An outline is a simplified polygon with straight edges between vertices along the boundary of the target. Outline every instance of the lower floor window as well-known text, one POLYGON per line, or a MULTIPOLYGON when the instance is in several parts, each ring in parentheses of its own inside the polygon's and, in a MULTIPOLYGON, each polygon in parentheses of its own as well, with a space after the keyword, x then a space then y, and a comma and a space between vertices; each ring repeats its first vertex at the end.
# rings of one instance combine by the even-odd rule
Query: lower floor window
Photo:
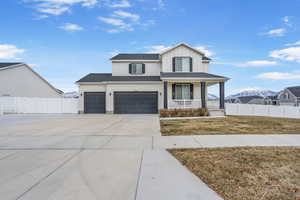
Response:
POLYGON ((191 99, 191 85, 189 84, 176 84, 175 87, 175 99, 191 99))

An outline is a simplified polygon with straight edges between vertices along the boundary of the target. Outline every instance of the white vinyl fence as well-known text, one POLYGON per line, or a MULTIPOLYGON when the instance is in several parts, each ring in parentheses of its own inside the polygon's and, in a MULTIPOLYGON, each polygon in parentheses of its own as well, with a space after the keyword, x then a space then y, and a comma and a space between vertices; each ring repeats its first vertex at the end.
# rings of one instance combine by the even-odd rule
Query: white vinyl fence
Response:
POLYGON ((38 98, 18 97, 0 97, 0 114, 60 114, 77 113, 78 111, 78 99, 70 98, 38 98))
POLYGON ((293 118, 300 118, 300 107, 288 106, 282 106, 266 105, 246 104, 240 104, 226 103, 225 109, 226 111, 226 115, 240 115, 261 116, 274 117, 293 118))

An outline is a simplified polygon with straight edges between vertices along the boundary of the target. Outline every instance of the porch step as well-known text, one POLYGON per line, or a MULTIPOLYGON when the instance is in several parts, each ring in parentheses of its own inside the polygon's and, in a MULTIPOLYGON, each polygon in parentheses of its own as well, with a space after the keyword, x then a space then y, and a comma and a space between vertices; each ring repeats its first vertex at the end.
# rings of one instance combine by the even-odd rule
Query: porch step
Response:
POLYGON ((209 109, 208 112, 209 112, 209 116, 225 116, 225 112, 224 109, 209 109))

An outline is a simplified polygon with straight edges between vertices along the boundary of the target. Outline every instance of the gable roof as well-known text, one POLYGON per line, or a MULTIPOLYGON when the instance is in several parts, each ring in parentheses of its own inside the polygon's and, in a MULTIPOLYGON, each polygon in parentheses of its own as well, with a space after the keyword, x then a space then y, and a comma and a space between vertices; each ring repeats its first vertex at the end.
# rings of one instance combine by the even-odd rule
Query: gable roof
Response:
POLYGON ((117 81, 115 82, 121 81, 119 82, 128 81, 147 81, 145 82, 152 81, 161 81, 160 76, 112 76, 112 74, 110 73, 90 73, 76 82, 76 83, 89 82, 113 82, 117 81))
POLYGON ((153 54, 141 53, 125 54, 121 53, 123 54, 119 54, 111 58, 110 60, 158 60, 160 59, 160 55, 158 54, 153 54))
POLYGON ((300 97, 300 86, 296 86, 292 87, 285 88, 287 89, 294 95, 297 97, 300 97))
POLYGON ((192 47, 185 43, 181 43, 179 44, 174 46, 164 51, 159 54, 160 53, 122 53, 118 54, 110 59, 111 60, 160 60, 160 56, 166 53, 175 49, 180 46, 184 46, 203 56, 202 60, 203 59, 205 61, 210 61, 211 59, 205 56, 205 54, 201 51, 197 49, 192 47))
POLYGON ((263 97, 256 95, 252 95, 254 96, 245 96, 239 97, 236 99, 240 100, 241 103, 245 103, 245 104, 250 102, 251 100, 256 99, 265 99, 263 97))
POLYGON ((203 56, 205 55, 204 52, 201 51, 197 49, 192 47, 185 43, 180 43, 162 52, 161 55, 162 55, 171 51, 174 49, 175 49, 181 46, 184 46, 190 49, 203 56))
POLYGON ((15 65, 24 64, 22 63, 0 63, 0 69, 3 68, 10 67, 15 65))
POLYGON ((41 76, 30 67, 27 64, 23 63, 0 63, 0 70, 11 69, 11 68, 15 68, 23 66, 27 68, 43 81, 54 90, 59 94, 61 94, 64 92, 60 90, 51 85, 50 83, 41 76))

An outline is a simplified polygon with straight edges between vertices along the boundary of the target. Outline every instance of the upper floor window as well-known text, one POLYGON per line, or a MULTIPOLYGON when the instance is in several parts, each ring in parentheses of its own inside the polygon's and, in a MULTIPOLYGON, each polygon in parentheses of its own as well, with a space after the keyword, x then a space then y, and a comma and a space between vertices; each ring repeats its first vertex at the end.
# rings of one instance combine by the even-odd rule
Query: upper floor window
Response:
POLYGON ((190 72, 194 71, 192 69, 192 58, 190 57, 173 57, 173 72, 190 72))
POLYGON ((289 93, 285 93, 285 99, 288 100, 289 100, 289 93))
POLYGON ((141 63, 133 63, 129 64, 129 73, 132 74, 144 74, 145 72, 145 64, 141 63))

